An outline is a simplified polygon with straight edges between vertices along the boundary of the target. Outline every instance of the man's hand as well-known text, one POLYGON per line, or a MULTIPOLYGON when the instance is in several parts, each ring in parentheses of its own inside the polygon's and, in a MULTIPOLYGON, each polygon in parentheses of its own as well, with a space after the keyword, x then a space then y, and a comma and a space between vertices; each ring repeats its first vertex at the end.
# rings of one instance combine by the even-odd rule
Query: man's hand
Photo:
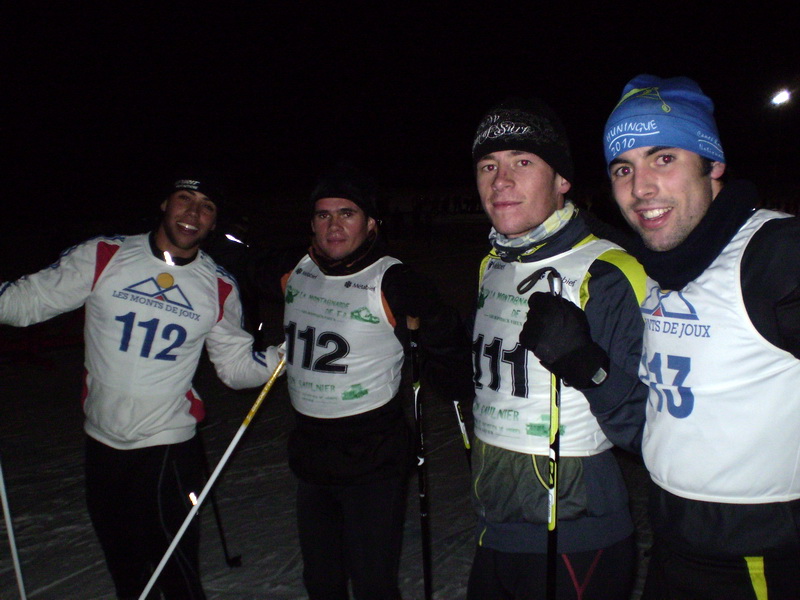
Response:
MULTIPOLYGON (((265 352, 267 367, 270 372, 274 372, 285 355, 285 341, 279 345, 267 347, 265 352)), ((285 363, 278 374, 279 377, 285 373, 285 363)))
POLYGON ((577 388, 590 388, 601 384, 607 376, 609 367, 609 359, 605 351, 591 339, 588 321, 584 312, 572 302, 558 296, 541 292, 536 292, 530 296, 527 318, 519 337, 520 344, 534 353, 544 367, 561 379, 567 385, 577 388))

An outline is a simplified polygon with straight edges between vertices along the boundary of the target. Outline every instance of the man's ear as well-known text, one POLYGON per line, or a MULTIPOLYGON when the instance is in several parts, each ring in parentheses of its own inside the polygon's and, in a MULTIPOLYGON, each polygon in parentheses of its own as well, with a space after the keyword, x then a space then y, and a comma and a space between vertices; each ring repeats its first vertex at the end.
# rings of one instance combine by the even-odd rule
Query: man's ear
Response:
POLYGON ((715 180, 720 178, 724 173, 726 168, 726 164, 718 161, 712 161, 712 168, 710 174, 711 178, 715 180))
POLYGON ((376 220, 374 218, 370 217, 368 219, 368 232, 372 232, 376 228, 377 224, 376 220))

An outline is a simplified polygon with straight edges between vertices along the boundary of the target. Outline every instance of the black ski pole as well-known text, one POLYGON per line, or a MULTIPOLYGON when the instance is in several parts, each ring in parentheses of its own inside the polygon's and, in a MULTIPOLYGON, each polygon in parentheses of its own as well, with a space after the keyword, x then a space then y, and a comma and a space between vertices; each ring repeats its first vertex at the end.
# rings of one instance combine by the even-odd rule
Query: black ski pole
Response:
POLYGON ((421 535, 425 600, 432 600, 432 569, 430 525, 428 516, 429 506, 427 491, 427 471, 425 461, 423 414, 419 393, 421 372, 420 366, 418 332, 419 326, 419 319, 414 317, 407 317, 407 325, 409 336, 414 396, 414 408, 417 448, 417 463, 419 494, 421 535))
MULTIPOLYGON (((549 436, 548 481, 549 487, 548 506, 549 510, 548 519, 547 570, 547 600, 556 600, 556 583, 558 556, 557 545, 557 528, 558 516, 557 512, 558 492, 558 463, 560 455, 560 415, 561 381, 555 374, 550 373, 550 405, 549 436)), ((548 282, 552 294, 560 297, 562 293, 562 282, 560 274, 554 269, 550 269, 547 273, 548 282)))
MULTIPOLYGON (((558 490, 558 464, 560 453, 560 416, 561 382, 551 371, 550 377, 549 449, 548 454, 548 478, 547 482, 548 498, 548 516, 546 596, 547 600, 556 600, 556 581, 558 560, 557 539, 557 529, 558 517, 557 512, 558 490)), ((546 278, 548 283, 551 294, 561 297, 562 293, 562 281, 561 276, 555 268, 545 267, 537 271, 520 282, 516 291, 521 294, 526 293, 535 286, 538 281, 546 278)))
MULTIPOLYGON (((229 552, 220 512, 214 490, 212 489, 209 494, 225 560, 228 567, 240 567, 242 563, 242 559, 241 555, 231 556, 229 552)), ((197 433, 206 479, 210 478, 210 467, 201 428, 198 427, 197 433)))

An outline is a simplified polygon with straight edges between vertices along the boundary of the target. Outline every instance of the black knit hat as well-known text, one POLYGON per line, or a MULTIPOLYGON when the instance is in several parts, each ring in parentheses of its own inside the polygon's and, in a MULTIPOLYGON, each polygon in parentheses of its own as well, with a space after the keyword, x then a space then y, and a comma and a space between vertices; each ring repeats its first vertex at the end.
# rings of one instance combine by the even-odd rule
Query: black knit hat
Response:
POLYGON ((376 181, 371 177, 351 164, 345 163, 340 163, 321 176, 310 197, 312 211, 318 199, 327 198, 343 198, 351 201, 364 211, 367 217, 379 219, 377 203, 378 189, 376 181))
POLYGON ((167 196, 179 190, 189 190, 198 192, 208 197, 216 206, 218 214, 221 211, 225 197, 222 185, 219 177, 211 174, 202 174, 192 171, 178 173, 173 175, 171 182, 167 187, 167 196))
POLYGON ((483 157, 495 151, 516 150, 530 152, 536 154, 546 162, 560 175, 569 181, 573 182, 574 170, 568 139, 562 122, 552 109, 540 99, 536 98, 525 99, 512 97, 497 105, 488 112, 479 124, 475 137, 472 150, 473 162, 476 163, 483 157))

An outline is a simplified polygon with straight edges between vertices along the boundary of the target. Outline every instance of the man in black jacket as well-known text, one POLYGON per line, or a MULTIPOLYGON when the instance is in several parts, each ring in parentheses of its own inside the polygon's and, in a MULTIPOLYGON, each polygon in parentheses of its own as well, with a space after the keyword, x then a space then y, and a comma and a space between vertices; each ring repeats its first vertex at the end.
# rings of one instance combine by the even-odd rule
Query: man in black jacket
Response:
POLYGON ((253 261, 250 273, 264 294, 283 296, 288 387, 297 423, 289 438, 289 464, 298 478, 297 508, 298 528, 304 564, 304 582, 311 600, 347 600, 349 580, 356 600, 399 599, 398 577, 408 477, 413 461, 413 440, 402 405, 400 385, 407 317, 419 318, 423 375, 442 399, 461 399, 472 393, 468 337, 457 312, 442 303, 432 282, 388 254, 380 230, 375 181, 350 166, 341 165, 322 177, 310 197, 312 245, 294 254, 269 252, 253 261))
POLYGON ((800 224, 784 213, 755 209, 758 199, 752 185, 744 181, 721 182, 726 166, 711 101, 692 79, 638 75, 627 84, 605 127, 605 156, 616 201, 627 221, 642 239, 632 250, 648 273, 647 296, 640 309, 646 321, 641 377, 650 387, 642 454, 655 485, 650 510, 655 539, 645 592, 646 599, 796 599, 800 593, 800 439, 797 422, 800 375, 800 224))
POLYGON ((547 478, 551 372, 562 379, 559 476, 557 596, 564 599, 622 599, 630 596, 635 568, 635 543, 624 481, 611 448, 613 444, 638 453, 647 391, 637 378, 643 325, 638 308, 644 292, 644 273, 638 262, 613 243, 593 236, 576 208, 566 197, 575 176, 565 129, 553 111, 540 100, 511 99, 490 110, 479 125, 472 149, 479 195, 492 224, 491 251, 482 264, 480 293, 473 335, 475 379, 473 470, 473 500, 478 516, 477 547, 467 594, 469 600, 545 598, 548 540, 548 493, 547 478), (555 269, 564 297, 553 296, 543 273, 555 269))

